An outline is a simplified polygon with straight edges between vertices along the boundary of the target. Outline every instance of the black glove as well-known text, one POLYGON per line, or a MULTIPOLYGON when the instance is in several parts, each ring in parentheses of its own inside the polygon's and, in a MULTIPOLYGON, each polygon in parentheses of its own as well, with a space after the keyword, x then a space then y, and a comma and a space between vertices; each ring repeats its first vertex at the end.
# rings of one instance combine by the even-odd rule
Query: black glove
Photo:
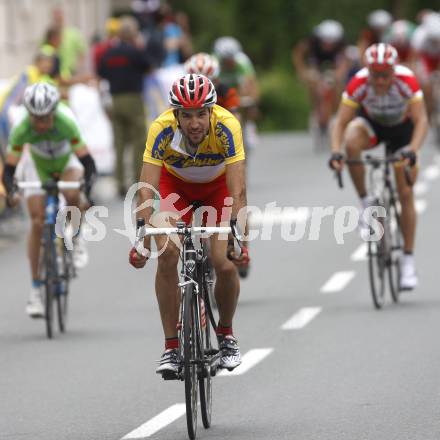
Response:
POLYGON ((242 236, 239 230, 237 223, 237 219, 231 219, 230 222, 231 232, 234 238, 239 242, 243 241, 242 240, 242 236))
POLYGON ((84 191, 87 198, 89 199, 90 193, 93 185, 96 179, 96 175, 97 173, 96 169, 95 162, 90 154, 86 154, 85 156, 79 158, 80 161, 84 168, 85 189, 84 191))
POLYGON ((412 168, 417 162, 417 154, 412 150, 404 150, 401 155, 403 160, 404 159, 405 159, 409 161, 409 164, 412 168))
POLYGON ((334 170, 335 169, 332 162, 334 161, 341 162, 343 161, 344 157, 343 153, 335 152, 333 153, 332 153, 328 163, 330 168, 330 169, 334 170))
POLYGON ((14 191, 14 176, 16 168, 17 167, 9 164, 5 164, 3 172, 2 182, 8 196, 9 195, 14 191))

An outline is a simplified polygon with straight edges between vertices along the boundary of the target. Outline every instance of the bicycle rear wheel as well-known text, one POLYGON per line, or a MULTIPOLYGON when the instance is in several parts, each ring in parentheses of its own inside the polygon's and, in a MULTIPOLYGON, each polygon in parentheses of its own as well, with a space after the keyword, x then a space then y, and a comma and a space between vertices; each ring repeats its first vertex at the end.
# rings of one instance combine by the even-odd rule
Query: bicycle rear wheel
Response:
POLYGON ((196 304, 193 284, 189 284, 185 286, 183 302, 183 339, 184 345, 183 349, 184 359, 184 375, 185 389, 186 415, 188 435, 191 440, 195 440, 197 429, 197 414, 198 392, 197 369, 196 358, 197 360, 197 348, 194 313, 196 304))
POLYGON ((58 325, 60 332, 64 333, 66 329, 67 314, 68 308, 68 302, 69 286, 71 275, 71 270, 70 265, 73 263, 70 251, 66 250, 62 241, 60 246, 58 248, 58 252, 61 253, 60 257, 59 280, 58 278, 56 301, 57 301, 57 305, 58 325))
POLYGON ((383 236, 382 239, 377 241, 370 241, 368 244, 368 260, 369 272, 370 286, 374 307, 378 309, 382 308, 385 300, 385 284, 384 280, 386 267, 384 243, 383 236))
POLYGON ((390 205, 388 217, 389 217, 390 241, 390 259, 388 267, 388 272, 390 289, 393 302, 397 303, 399 301, 400 291, 400 259, 403 241, 400 226, 400 217, 395 203, 390 205))

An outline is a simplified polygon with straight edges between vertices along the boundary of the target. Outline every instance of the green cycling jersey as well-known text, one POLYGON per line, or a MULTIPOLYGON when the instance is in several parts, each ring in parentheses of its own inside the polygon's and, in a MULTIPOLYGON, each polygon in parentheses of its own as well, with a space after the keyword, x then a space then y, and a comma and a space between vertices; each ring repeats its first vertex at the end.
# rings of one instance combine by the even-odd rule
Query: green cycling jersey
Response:
POLYGON ((54 173, 62 173, 70 158, 71 154, 86 146, 81 136, 79 128, 73 113, 65 104, 59 103, 54 114, 54 121, 53 125, 47 132, 41 133, 36 132, 32 126, 29 113, 25 111, 10 133, 8 147, 8 152, 17 157, 22 155, 24 145, 29 143, 31 156, 34 162, 39 176, 42 181, 47 181, 54 173))

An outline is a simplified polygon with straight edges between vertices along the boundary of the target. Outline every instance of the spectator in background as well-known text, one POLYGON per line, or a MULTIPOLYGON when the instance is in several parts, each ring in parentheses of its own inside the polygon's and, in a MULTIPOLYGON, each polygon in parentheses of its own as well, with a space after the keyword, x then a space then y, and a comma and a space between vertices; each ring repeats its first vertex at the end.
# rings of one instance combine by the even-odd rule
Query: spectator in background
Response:
POLYGON ((193 54, 193 50, 192 39, 190 28, 189 19, 187 14, 181 11, 177 11, 175 14, 175 20, 182 30, 182 35, 180 49, 180 61, 183 62, 187 60, 193 54))
POLYGON ((125 16, 120 18, 119 40, 107 50, 99 61, 98 74, 109 82, 112 101, 111 119, 113 128, 117 162, 116 167, 116 172, 119 194, 124 198, 126 191, 126 183, 124 169, 124 154, 129 144, 132 148, 133 177, 135 182, 139 178, 145 144, 146 132, 146 118, 142 95, 144 74, 148 71, 151 65, 144 47, 139 47, 139 33, 137 21, 133 17, 125 16))
POLYGON ((47 82, 56 85, 56 80, 52 75, 55 63, 55 54, 54 49, 48 46, 43 46, 38 51, 34 58, 34 62, 26 67, 24 71, 12 78, 5 90, 0 96, 0 148, 6 146, 10 128, 9 113, 10 108, 21 104, 26 87, 37 82, 47 82))
POLYGON ((107 20, 105 25, 106 33, 106 37, 103 39, 95 43, 92 48, 92 53, 94 69, 96 72, 98 67, 100 60, 107 50, 114 45, 117 44, 119 29, 120 31, 120 19, 111 17, 107 20))
POLYGON ((87 44, 85 39, 82 35, 80 30, 74 27, 65 25, 64 13, 61 7, 57 7, 53 9, 52 20, 52 26, 61 32, 61 40, 58 52, 60 59, 60 69, 62 77, 69 77, 82 70, 83 70, 83 64, 87 48, 87 44))
POLYGON ((171 7, 167 4, 162 4, 158 12, 160 27, 162 29, 163 37, 163 44, 165 51, 165 57, 162 63, 162 67, 168 67, 182 63, 181 62, 181 50, 185 42, 185 35, 181 27, 177 24, 171 7))

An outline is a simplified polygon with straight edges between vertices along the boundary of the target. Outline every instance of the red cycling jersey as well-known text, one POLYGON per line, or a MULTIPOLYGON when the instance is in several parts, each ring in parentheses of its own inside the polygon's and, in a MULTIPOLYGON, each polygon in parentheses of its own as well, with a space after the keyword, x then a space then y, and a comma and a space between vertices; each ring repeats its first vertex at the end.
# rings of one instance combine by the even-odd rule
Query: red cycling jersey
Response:
POLYGON ((342 102, 352 107, 360 108, 369 118, 378 123, 385 126, 391 126, 399 124, 407 118, 408 104, 416 100, 423 99, 423 93, 413 72, 405 66, 399 65, 395 69, 395 77, 388 91, 385 95, 380 95, 376 94, 373 86, 369 80, 369 72, 367 68, 361 69, 351 80, 348 84, 343 94, 342 102))

